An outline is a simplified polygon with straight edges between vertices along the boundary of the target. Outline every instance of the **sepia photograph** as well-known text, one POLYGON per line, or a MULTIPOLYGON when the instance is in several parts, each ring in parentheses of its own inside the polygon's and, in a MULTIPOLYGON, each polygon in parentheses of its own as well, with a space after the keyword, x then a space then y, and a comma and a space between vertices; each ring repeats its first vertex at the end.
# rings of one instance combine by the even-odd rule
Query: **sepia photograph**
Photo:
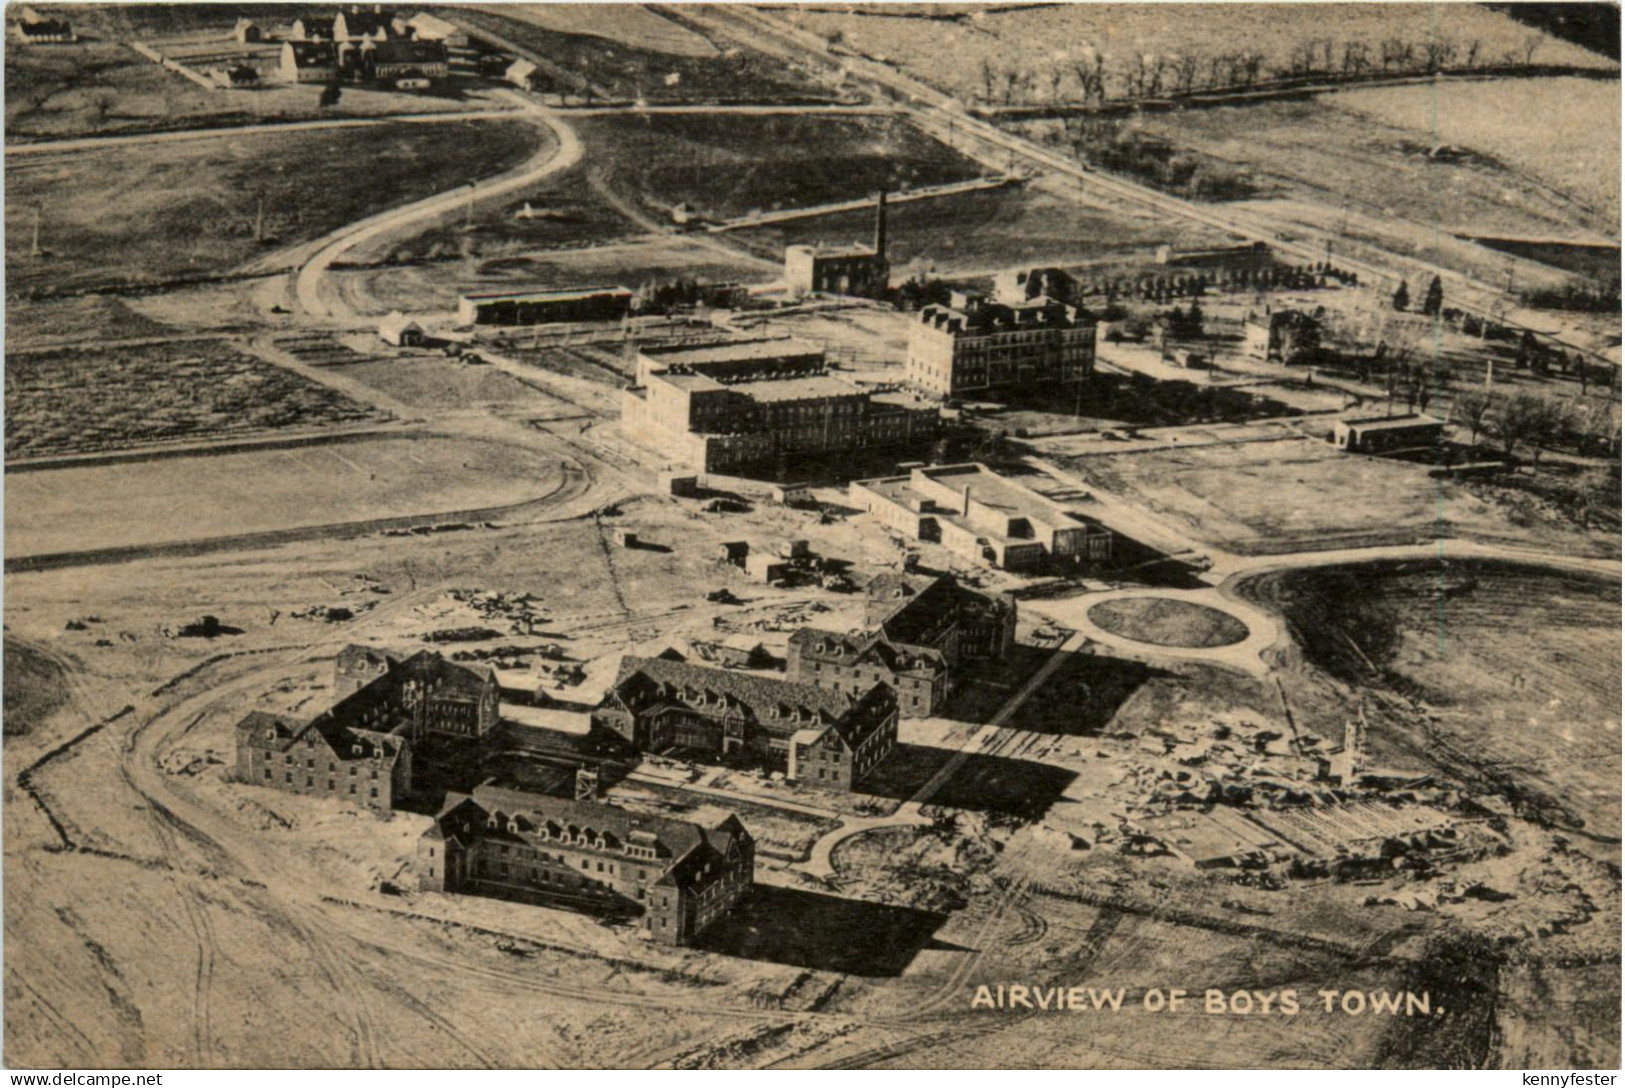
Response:
POLYGON ((766 2, 694 3, 9 3, 4 7, 3 1062, 9 1070, 1156 1070, 1618 1070, 1621 1065, 1621 12, 1617 2, 766 2))

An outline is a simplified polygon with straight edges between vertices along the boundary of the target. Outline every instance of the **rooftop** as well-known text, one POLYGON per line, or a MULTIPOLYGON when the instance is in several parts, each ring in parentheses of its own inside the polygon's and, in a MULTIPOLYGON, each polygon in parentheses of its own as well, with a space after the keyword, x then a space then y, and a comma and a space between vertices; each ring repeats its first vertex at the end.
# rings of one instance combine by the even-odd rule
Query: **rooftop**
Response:
POLYGON ((1352 418, 1338 421, 1347 426, 1355 426, 1370 430, 1409 428, 1419 426, 1443 426, 1443 421, 1437 418, 1413 413, 1399 416, 1387 417, 1352 418))
POLYGON ((706 363, 763 360, 812 355, 822 355, 822 349, 810 342, 798 339, 797 338, 755 338, 698 346, 648 347, 640 349, 643 355, 669 365, 702 365, 706 363))
POLYGON ((630 298, 632 293, 628 288, 610 285, 603 286, 548 290, 476 293, 463 295, 462 299, 476 301, 508 300, 521 301, 559 301, 594 297, 608 294, 613 295, 623 295, 630 298))

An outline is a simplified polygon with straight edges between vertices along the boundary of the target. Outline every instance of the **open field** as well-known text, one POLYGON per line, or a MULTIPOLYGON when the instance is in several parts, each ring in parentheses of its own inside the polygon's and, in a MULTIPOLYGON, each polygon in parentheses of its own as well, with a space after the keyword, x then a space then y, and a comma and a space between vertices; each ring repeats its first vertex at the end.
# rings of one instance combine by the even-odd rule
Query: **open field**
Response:
MULTIPOLYGON (((1127 98, 1135 87, 1132 57, 1194 58, 1193 90, 1238 83, 1227 74, 1214 81, 1212 62, 1251 52, 1259 58, 1258 72, 1265 79, 1289 73, 1294 52, 1307 44, 1315 47, 1316 71, 1322 68, 1319 43, 1330 42, 1336 65, 1345 43, 1363 44, 1376 71, 1381 40, 1397 39, 1414 50, 1406 70, 1416 70, 1424 43, 1448 40, 1457 50, 1459 64, 1471 42, 1478 42, 1477 63, 1523 62, 1532 31, 1503 14, 1467 3, 1441 3, 1410 9, 1355 3, 1325 9, 1279 5, 1242 9, 1222 4, 1185 5, 1172 28, 1165 13, 1134 5, 1105 3, 1085 5, 1011 5, 1002 10, 948 12, 892 11, 882 7, 832 9, 827 6, 782 8, 775 13, 852 51, 893 64, 911 76, 966 101, 1030 104, 1082 100, 1078 68, 1092 68, 1095 55, 1103 55, 1106 97, 1127 98), (1007 85, 1006 73, 1032 77, 1007 85)), ((1580 47, 1541 35, 1531 59, 1538 64, 1563 64, 1615 71, 1617 64, 1580 47)), ((1176 76, 1165 69, 1161 88, 1172 90, 1176 76)))
POLYGON ((474 32, 484 31, 548 61, 570 77, 542 87, 558 93, 578 94, 592 87, 592 95, 655 101, 682 100, 808 101, 834 98, 832 92, 810 74, 726 40, 714 40, 682 17, 680 10, 642 6, 621 13, 616 5, 597 5, 598 11, 572 16, 533 9, 530 5, 484 5, 479 8, 445 12, 474 32), (656 24, 656 20, 672 24, 669 30, 656 24))
POLYGON ((1267 575, 1247 584, 1246 594, 1283 610, 1308 660, 1353 689, 1372 686, 1425 703, 1429 710, 1425 726, 1393 724, 1393 733, 1371 730, 1373 762, 1427 760, 1446 773, 1489 778, 1536 811, 1615 839, 1620 834, 1620 587, 1592 579, 1501 565, 1420 563, 1385 567, 1346 567, 1267 575))
POLYGON ((1091 621, 1108 631, 1135 640, 1159 646, 1205 648, 1229 645, 1243 640, 1247 634, 1247 627, 1232 616, 1211 608, 1174 599, 1141 597, 1103 602, 1090 609, 1087 615, 1091 621))
POLYGON ((485 407, 534 415, 547 415, 562 411, 575 412, 560 401, 506 373, 487 366, 468 365, 442 356, 404 356, 340 364, 339 373, 377 389, 413 407, 454 410, 485 407))
POLYGON ((673 228, 672 211, 683 204, 699 219, 719 221, 765 211, 865 198, 882 188, 918 187, 980 177, 981 167, 895 116, 743 115, 670 114, 568 118, 587 150, 584 162, 537 187, 476 208, 471 233, 460 223, 438 225, 408 240, 378 241, 358 253, 399 260, 469 253, 484 257, 520 254, 535 247, 574 246, 673 228), (530 218, 518 216, 529 204, 530 218))
POLYGON ((1551 78, 1439 83, 1431 86, 1353 89, 1325 97, 1326 103, 1393 127, 1409 130, 1425 141, 1446 143, 1487 155, 1594 209, 1600 220, 1595 227, 1617 235, 1619 229, 1620 151, 1620 87, 1617 81, 1570 78, 1551 78))
POLYGON ((1617 556, 1619 536, 1578 531, 1567 517, 1534 515, 1518 525, 1505 516, 1498 501, 1482 499, 1463 483, 1428 476, 1427 466, 1344 454, 1317 436, 1076 458, 1046 454, 1086 480, 1172 520, 1197 539, 1244 554, 1269 554, 1301 550, 1416 542, 1446 536, 1558 546, 1565 551, 1617 556))
POLYGON ((7 165, 8 291, 12 294, 131 284, 153 284, 223 272, 277 246, 313 239, 357 219, 500 171, 533 155, 541 138, 527 122, 400 123, 345 129, 247 135, 30 157, 7 165), (34 208, 40 208, 42 256, 30 256, 34 208), (367 185, 348 184, 357 162, 367 162, 367 185), (255 222, 263 199, 263 241, 255 241, 255 222))
POLYGON ((507 505, 545 496, 558 485, 558 462, 521 449, 462 439, 422 437, 377 439, 305 447, 9 474, 6 491, 7 556, 204 539, 208 537, 507 505), (152 511, 168 511, 181 516, 154 518, 152 511))
POLYGON ((121 450, 170 442, 249 435, 288 429, 304 429, 382 419, 379 412, 293 373, 242 352, 223 340, 192 340, 107 349, 67 348, 6 356, 6 459, 121 450))

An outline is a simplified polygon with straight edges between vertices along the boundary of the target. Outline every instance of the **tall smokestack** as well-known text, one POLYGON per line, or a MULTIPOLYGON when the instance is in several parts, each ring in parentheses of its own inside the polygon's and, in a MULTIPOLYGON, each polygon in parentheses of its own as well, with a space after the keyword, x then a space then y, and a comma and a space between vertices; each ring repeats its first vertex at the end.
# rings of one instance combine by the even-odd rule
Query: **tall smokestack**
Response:
POLYGON ((886 254, 887 232, 886 207, 886 192, 883 188, 879 193, 877 198, 874 239, 874 248, 878 256, 884 258, 886 254))

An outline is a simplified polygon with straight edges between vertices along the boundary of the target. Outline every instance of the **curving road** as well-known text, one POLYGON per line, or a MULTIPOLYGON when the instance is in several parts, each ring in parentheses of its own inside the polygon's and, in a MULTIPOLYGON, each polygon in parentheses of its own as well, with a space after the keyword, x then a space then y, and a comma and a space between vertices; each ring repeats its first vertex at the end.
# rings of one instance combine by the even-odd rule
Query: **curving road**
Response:
POLYGON ((578 163, 582 156, 582 145, 575 133, 555 112, 515 92, 503 92, 519 105, 516 111, 504 111, 503 116, 528 116, 550 129, 559 143, 556 148, 545 148, 520 168, 499 177, 450 190, 398 209, 394 209, 348 225, 321 242, 297 273, 295 288, 299 306, 310 317, 356 324, 361 318, 339 297, 328 300, 321 291, 322 281, 333 264, 356 246, 393 230, 434 219, 454 212, 470 199, 479 200, 493 198, 531 186, 578 163))

